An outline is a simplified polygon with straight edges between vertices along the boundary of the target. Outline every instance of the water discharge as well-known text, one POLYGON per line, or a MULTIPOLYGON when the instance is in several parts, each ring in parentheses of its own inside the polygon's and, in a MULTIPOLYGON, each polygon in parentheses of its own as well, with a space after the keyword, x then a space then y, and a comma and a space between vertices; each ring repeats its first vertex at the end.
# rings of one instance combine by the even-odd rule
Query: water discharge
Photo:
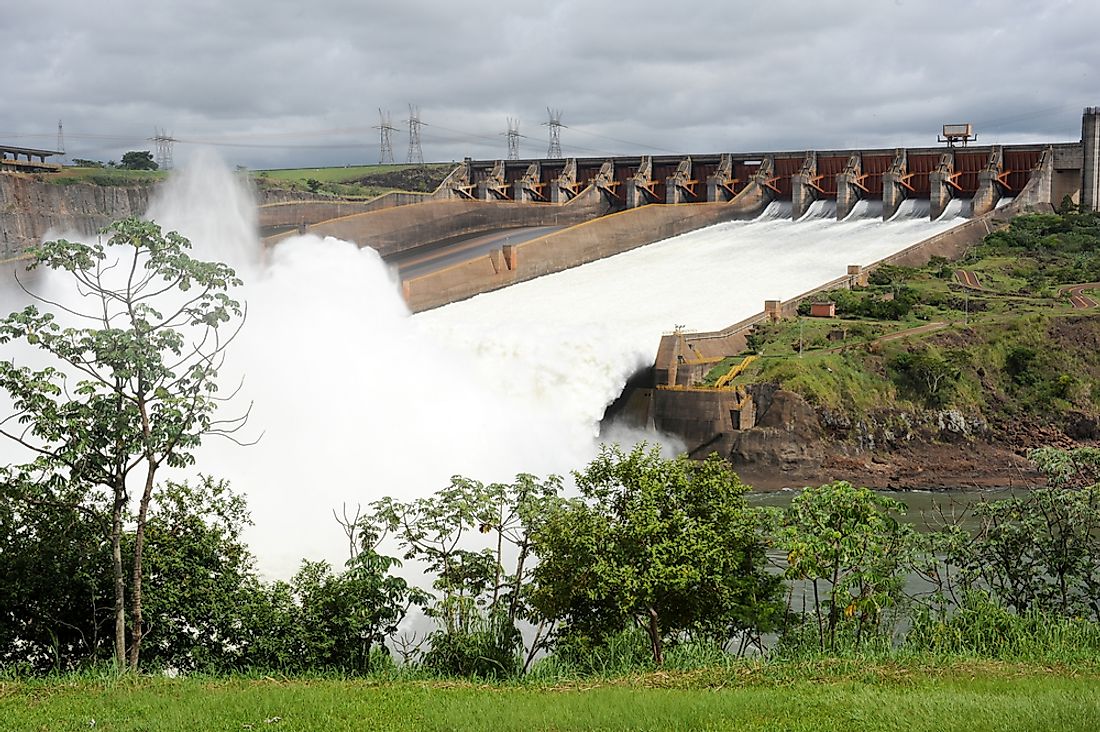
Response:
POLYGON ((250 448, 208 439, 197 459, 200 469, 227 480, 247 495, 255 524, 247 536, 266 575, 288 576, 303 556, 340 561, 346 549, 331 510, 391 495, 408 498, 438 490, 456 473, 483 480, 510 480, 517 472, 566 473, 594 455, 604 408, 619 394, 628 376, 651 362, 661 334, 679 325, 701 330, 720 328, 761 310, 764 299, 787 298, 843 274, 847 264, 872 262, 959 222, 906 214, 885 223, 870 217, 789 219, 789 204, 773 205, 757 220, 722 224, 411 317, 392 273, 374 252, 345 242, 308 235, 289 238, 265 253, 255 235, 255 206, 224 166, 207 161, 177 175, 149 211, 158 222, 193 239, 198 256, 232 262, 247 283, 239 294, 248 304, 247 323, 231 348, 222 379, 227 389, 244 379, 238 409, 253 403, 248 432, 263 438, 250 448))

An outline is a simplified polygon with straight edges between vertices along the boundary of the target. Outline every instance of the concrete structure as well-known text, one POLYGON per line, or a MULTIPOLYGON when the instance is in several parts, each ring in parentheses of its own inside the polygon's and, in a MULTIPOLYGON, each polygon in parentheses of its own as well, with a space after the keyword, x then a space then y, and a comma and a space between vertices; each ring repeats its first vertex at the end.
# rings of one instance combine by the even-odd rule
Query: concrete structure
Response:
POLYGON ((882 201, 882 217, 891 218, 906 198, 929 200, 931 218, 939 217, 954 198, 972 201, 976 216, 994 209, 1002 198, 1019 195, 1045 151, 1054 150, 1058 182, 1051 189, 1077 201, 1086 182, 1100 178, 1100 170, 1087 171, 1082 164, 1084 147, 1093 151, 1093 162, 1100 166, 1100 128, 1095 115, 1086 114, 1083 132, 1092 142, 1022 145, 734 153, 682 156, 652 156, 513 161, 465 161, 452 186, 445 184, 435 196, 473 197, 496 201, 565 203, 589 185, 601 191, 612 209, 634 208, 651 204, 716 203, 729 202, 754 183, 764 189, 767 200, 791 200, 793 218, 802 217, 816 200, 835 200, 837 218, 847 217, 861 200, 882 201))
POLYGON ((1084 110, 1082 121, 1082 157, 1081 168, 1082 174, 1080 204, 1084 209, 1094 211, 1100 210, 1100 107, 1089 107, 1084 110))
POLYGON ((0 170, 26 172, 48 172, 60 170, 62 166, 56 163, 47 163, 45 158, 65 154, 60 151, 47 150, 0 144, 0 170))

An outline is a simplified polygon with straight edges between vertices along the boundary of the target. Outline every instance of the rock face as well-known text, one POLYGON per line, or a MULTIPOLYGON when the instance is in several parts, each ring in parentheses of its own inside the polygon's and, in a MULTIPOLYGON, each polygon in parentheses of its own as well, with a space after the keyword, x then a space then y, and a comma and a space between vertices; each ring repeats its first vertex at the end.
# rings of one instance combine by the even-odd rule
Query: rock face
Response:
POLYGON ((786 481, 796 481, 802 478, 810 478, 818 474, 825 456, 823 432, 814 408, 798 394, 768 385, 753 387, 753 396, 756 406, 756 423, 754 427, 739 432, 734 441, 730 456, 736 470, 746 478, 755 478, 759 483, 760 477, 782 475, 786 481))
POLYGON ((16 256, 25 248, 40 241, 49 233, 91 235, 114 220, 144 213, 154 188, 150 186, 121 187, 86 184, 61 185, 39 181, 30 175, 15 173, 1 173, 0 178, 0 258, 16 256))

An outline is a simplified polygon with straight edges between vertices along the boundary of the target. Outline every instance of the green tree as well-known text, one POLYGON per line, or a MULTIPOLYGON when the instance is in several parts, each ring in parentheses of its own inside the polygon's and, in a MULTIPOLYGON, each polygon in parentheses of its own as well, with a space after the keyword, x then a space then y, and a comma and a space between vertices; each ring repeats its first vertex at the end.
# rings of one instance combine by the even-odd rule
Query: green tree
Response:
POLYGON ((158 165, 154 160, 151 151, 130 151, 123 154, 120 163, 118 167, 131 170, 158 170, 158 165))
POLYGON ((885 610, 899 601, 905 575, 909 566, 908 553, 911 530, 893 515, 904 511, 904 505, 895 500, 838 480, 825 486, 805 488, 793 501, 783 516, 780 540, 787 553, 786 575, 789 579, 807 582, 812 593, 820 650, 836 650, 838 631, 847 620, 854 621, 854 640, 858 646, 867 632, 876 630, 885 610))
POLYGON ((533 535, 539 562, 534 573, 533 605, 547 619, 562 623, 564 636, 600 643, 634 623, 647 634, 654 663, 663 663, 665 646, 685 632, 696 632, 727 640, 734 632, 767 629, 775 625, 782 612, 778 598, 781 579, 767 572, 760 514, 747 506, 744 496, 748 489, 724 461, 714 455, 700 463, 687 458, 663 459, 657 450, 638 445, 628 455, 617 447, 603 447, 599 456, 575 476, 580 496, 555 508, 533 535))
POLYGON ((111 593, 110 550, 103 541, 104 527, 100 506, 61 483, 37 486, 21 485, 12 481, 12 469, 0 467, 0 667, 13 667, 35 672, 71 670, 110 653, 111 593))
POLYGON ((257 583, 252 557, 240 535, 250 521, 243 497, 233 494, 226 482, 204 476, 194 484, 170 481, 156 489, 146 524, 143 570, 146 591, 144 614, 153 620, 143 640, 147 662, 184 670, 233 668, 242 642, 240 610, 257 583))
MULTIPOLYGON (((431 586, 439 595, 426 611, 440 626, 429 637, 431 649, 424 657, 424 662, 442 673, 504 676, 513 672, 514 655, 522 640, 516 626, 519 620, 537 621, 529 606, 528 593, 532 570, 532 531, 558 499, 560 479, 554 475, 544 481, 523 473, 511 484, 499 483, 487 484, 460 476, 453 477, 450 486, 431 496, 405 503, 387 499, 374 503, 373 512, 359 523, 380 534, 392 533, 404 548, 406 559, 422 562, 435 577, 431 586), (511 572, 504 566, 515 556, 511 572)), ((527 666, 548 638, 547 625, 540 624, 525 657, 527 666)))
POLYGON ((15 411, 0 424, 0 433, 22 445, 35 457, 10 471, 10 481, 29 499, 39 487, 68 484, 78 497, 92 497, 100 488, 107 492, 113 582, 115 659, 119 667, 137 669, 144 629, 142 584, 146 522, 158 471, 162 466, 183 467, 193 464, 193 451, 205 434, 233 434, 246 419, 216 420, 216 378, 225 348, 232 339, 220 327, 240 321, 243 309, 226 292, 241 283, 230 267, 194 259, 187 252, 191 243, 174 231, 164 235, 155 223, 130 218, 108 226, 109 241, 90 244, 56 240, 32 249, 31 268, 47 267, 67 274, 78 297, 74 304, 58 304, 28 290, 36 302, 0 321, 0 343, 23 341, 51 359, 54 365, 37 370, 8 361, 0 362, 0 387, 10 394, 15 411), (129 510, 131 483, 139 489, 131 565, 131 637, 127 662, 126 603, 122 531, 129 510), (41 311, 40 304, 57 312, 41 311))

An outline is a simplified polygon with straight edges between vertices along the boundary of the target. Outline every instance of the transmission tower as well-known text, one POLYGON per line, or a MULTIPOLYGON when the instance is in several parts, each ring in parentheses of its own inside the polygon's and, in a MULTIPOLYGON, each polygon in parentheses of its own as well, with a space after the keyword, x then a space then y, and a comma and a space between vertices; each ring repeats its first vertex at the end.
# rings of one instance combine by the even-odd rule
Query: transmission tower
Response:
POLYGON ((65 146, 63 128, 62 122, 60 119, 58 122, 57 145, 56 150, 64 155, 65 152, 65 146))
POLYGON ((522 136, 519 132, 519 120, 509 117, 507 121, 508 123, 507 139, 508 145, 508 160, 519 160, 519 141, 522 136))
POLYGON ((374 127, 380 131, 380 151, 379 164, 394 164, 394 158, 391 135, 398 130, 391 124, 391 117, 389 112, 383 112, 379 107, 380 124, 374 127))
POLYGON ((564 126, 561 121, 563 112, 560 110, 555 110, 548 107, 547 109, 549 120, 547 124, 549 128, 549 145, 547 154, 547 158, 552 159, 559 159, 563 157, 560 141, 560 129, 564 126))
POLYGON ((423 124, 419 117, 419 107, 411 104, 409 106, 409 117, 408 121, 409 129, 409 144, 407 158, 407 163, 424 164, 420 133, 420 129, 423 124))
POLYGON ((177 141, 164 129, 155 128, 155 135, 148 140, 155 143, 156 149, 156 161, 159 169, 164 170, 170 170, 173 165, 173 144, 177 141))

